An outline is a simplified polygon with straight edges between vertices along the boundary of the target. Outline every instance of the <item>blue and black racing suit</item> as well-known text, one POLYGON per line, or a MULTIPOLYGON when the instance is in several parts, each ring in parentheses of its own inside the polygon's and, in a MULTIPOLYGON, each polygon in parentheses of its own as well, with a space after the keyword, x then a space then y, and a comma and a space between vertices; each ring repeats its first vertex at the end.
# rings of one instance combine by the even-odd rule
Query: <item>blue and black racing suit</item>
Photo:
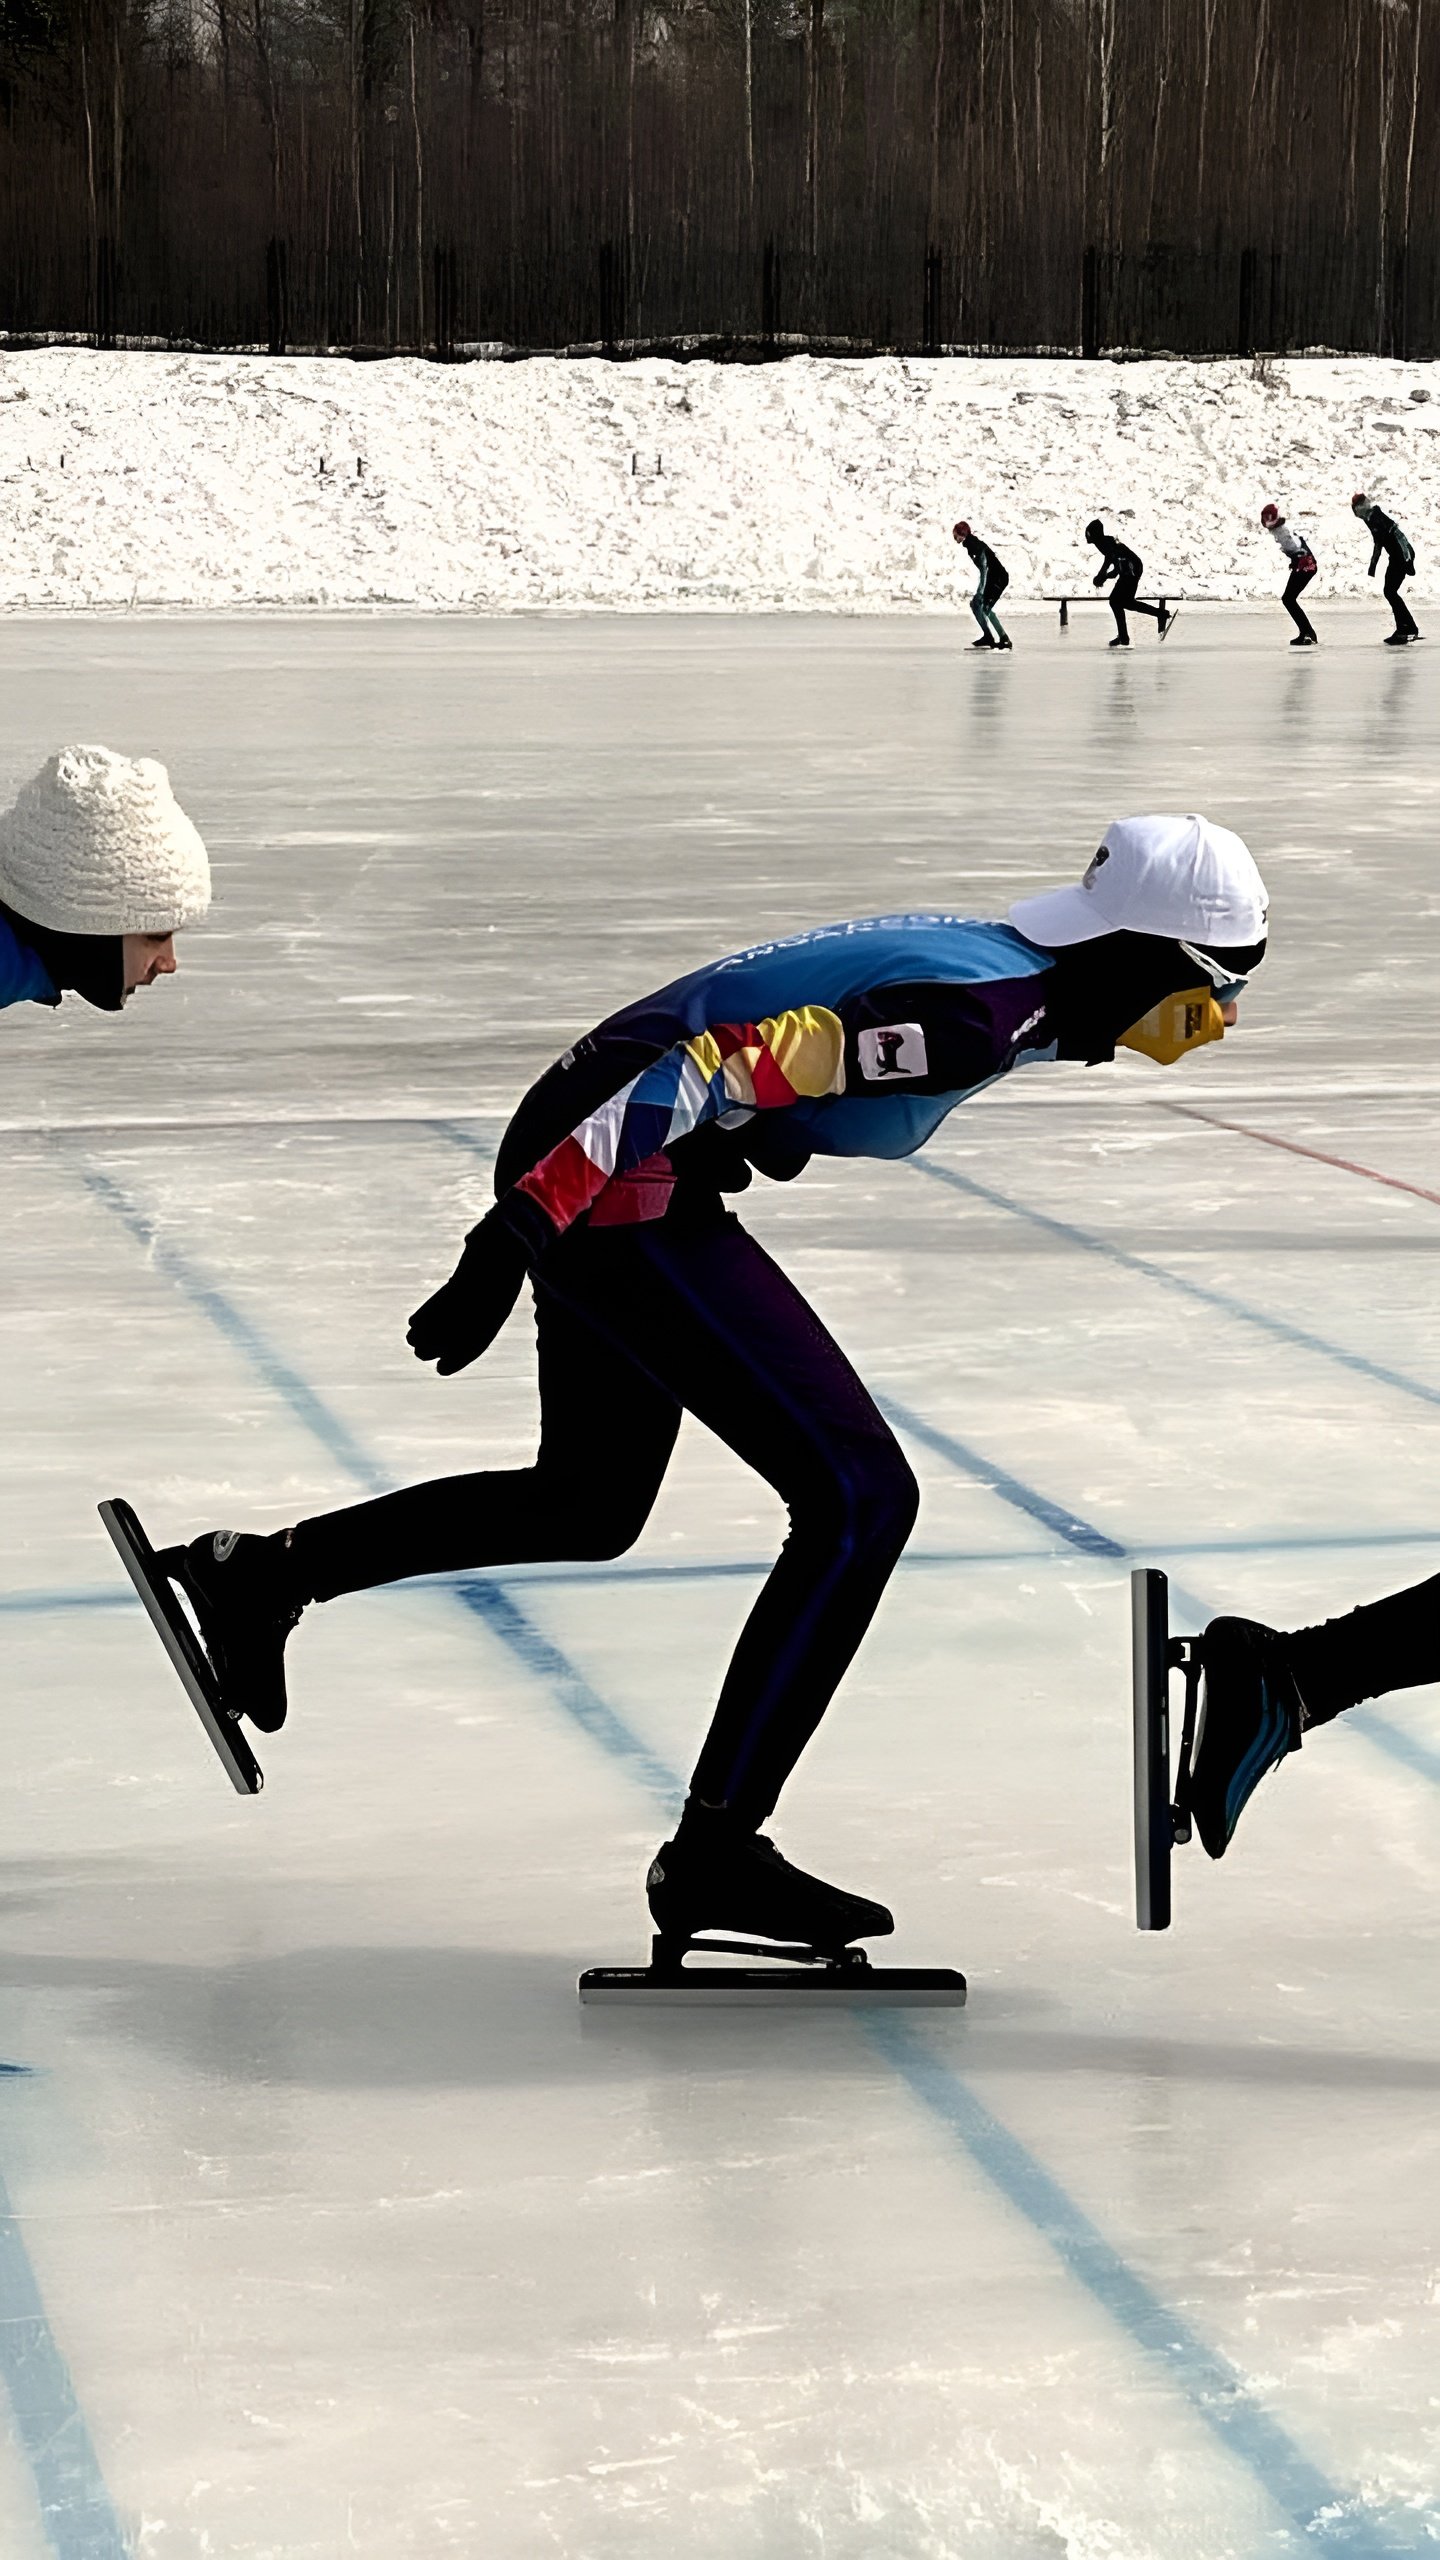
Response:
MULTIPOLYGON (((753 1167, 785 1180, 817 1156, 905 1157, 921 1147, 955 1106, 1020 1066, 1094 1049, 1063 1037, 1067 965, 1005 925, 920 913, 837 924, 752 948, 684 977, 609 1018, 554 1064, 521 1102, 496 1159, 497 1214, 521 1236, 533 1272, 542 1430, 534 1466, 449 1478, 301 1524, 291 1533, 299 1597, 316 1598, 424 1572, 615 1556, 633 1544, 651 1511, 687 1410, 768 1481, 790 1509, 790 1533, 737 1644, 692 1784, 699 1796, 757 1822, 767 1814, 862 1638, 915 1518, 918 1491, 903 1454, 860 1379, 807 1300, 725 1206, 721 1193, 745 1187, 753 1167)), ((1146 944, 1148 973, 1113 991, 1108 1043, 1174 985, 1177 946, 1146 944)), ((677 1659, 675 1685, 689 1686, 691 1665, 677 1659)))
POLYGON ((1372 539, 1372 557, 1367 574, 1372 577, 1383 555, 1387 564, 1383 591, 1392 609, 1395 636, 1408 641, 1419 637, 1419 629, 1402 594, 1404 582, 1415 574, 1415 553, 1408 537, 1392 516, 1373 503, 1360 511, 1372 539))
POLYGON ((59 1001, 58 991, 38 951, 23 937, 24 929, 18 918, 12 923, 4 911, 0 909, 0 1010, 21 1002, 31 1001, 53 1006, 59 1001))
POLYGON ((1110 583, 1109 601, 1115 621, 1117 641, 1128 646, 1127 611, 1132 610, 1157 621, 1163 621, 1161 606, 1139 600, 1137 593, 1144 566, 1141 556, 1116 537, 1102 533, 1095 545, 1102 553, 1102 564, 1092 583, 1096 589, 1110 583))

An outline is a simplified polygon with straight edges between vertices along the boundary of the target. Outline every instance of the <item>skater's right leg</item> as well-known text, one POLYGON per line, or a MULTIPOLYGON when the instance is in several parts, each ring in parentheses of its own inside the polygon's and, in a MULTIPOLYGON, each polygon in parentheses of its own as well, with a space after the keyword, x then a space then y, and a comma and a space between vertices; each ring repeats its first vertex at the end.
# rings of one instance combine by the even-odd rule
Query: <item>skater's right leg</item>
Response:
POLYGON ((1116 617, 1119 634, 1128 642, 1127 612, 1134 612, 1157 622, 1163 634, 1167 618, 1160 605, 1141 600, 1138 595, 1139 576, 1131 572, 1124 572, 1117 578, 1111 590, 1111 604, 1116 617))
POLYGON ((983 578, 970 599, 970 609, 978 627, 979 637, 971 646, 979 648, 990 648, 996 645, 990 631, 985 599, 985 583, 983 578))
POLYGON ((221 1533, 195 1541, 187 1553, 187 1586, 227 1705, 269 1731, 286 1716, 283 1645, 306 1604, 412 1577, 527 1562, 603 1559, 622 1553, 638 1536, 654 1502, 679 1430, 680 1403, 548 1291, 537 1302, 541 1440, 535 1465, 441 1478, 309 1519, 267 1538, 221 1533))
POLYGON ((1122 574, 1111 585, 1107 598, 1115 621, 1115 634, 1110 646, 1130 646, 1127 617, 1127 607, 1135 602, 1135 581, 1122 574))
POLYGON ((445 1477, 299 1523, 291 1535, 305 1597, 320 1600, 414 1576, 531 1562, 598 1560, 620 1555, 637 1540, 652 1507, 678 1435, 681 1405, 609 1339, 600 1339, 571 1304, 542 1289, 536 1303, 541 1424, 540 1446, 534 1466, 445 1477))

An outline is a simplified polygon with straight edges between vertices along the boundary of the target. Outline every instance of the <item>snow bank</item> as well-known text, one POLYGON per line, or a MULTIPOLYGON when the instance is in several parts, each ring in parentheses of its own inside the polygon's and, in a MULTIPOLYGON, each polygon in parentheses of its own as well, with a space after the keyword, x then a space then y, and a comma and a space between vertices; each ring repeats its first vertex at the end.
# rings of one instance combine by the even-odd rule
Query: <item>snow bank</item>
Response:
POLYGON ((799 359, 759 366, 550 360, 462 365, 52 350, 0 355, 0 607, 403 605, 477 609, 689 607, 765 610, 952 610, 968 569, 949 536, 954 517, 966 514, 1011 566, 1014 601, 1079 584, 1094 568, 1081 528, 1098 511, 1142 552, 1152 579, 1218 598, 1272 597, 1281 581, 1280 557, 1255 520, 1268 497, 1313 536, 1322 566, 1318 592, 1363 592, 1369 545, 1347 502, 1362 485, 1398 514, 1418 548, 1422 596, 1440 551, 1440 402, 1431 368, 1363 358, 1278 361, 1260 379, 1246 363, 799 359))

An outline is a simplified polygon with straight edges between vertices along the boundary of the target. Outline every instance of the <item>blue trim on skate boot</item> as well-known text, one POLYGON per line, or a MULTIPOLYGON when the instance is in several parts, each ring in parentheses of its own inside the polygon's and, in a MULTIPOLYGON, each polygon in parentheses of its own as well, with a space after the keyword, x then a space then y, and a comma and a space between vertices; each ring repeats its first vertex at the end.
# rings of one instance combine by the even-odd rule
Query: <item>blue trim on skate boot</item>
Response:
POLYGON ((1241 1813, 1261 1780, 1291 1749, 1289 1718, 1282 1707, 1272 1701, 1268 1683, 1261 1673, 1265 1711, 1259 1732, 1247 1753, 1231 1776, 1225 1795, 1226 1843, 1232 1838, 1241 1813))

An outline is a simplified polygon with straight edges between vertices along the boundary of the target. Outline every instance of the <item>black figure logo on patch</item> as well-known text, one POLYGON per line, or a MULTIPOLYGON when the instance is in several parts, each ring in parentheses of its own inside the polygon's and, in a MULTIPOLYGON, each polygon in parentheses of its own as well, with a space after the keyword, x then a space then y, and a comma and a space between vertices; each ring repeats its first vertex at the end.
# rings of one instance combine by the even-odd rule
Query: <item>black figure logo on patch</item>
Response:
POLYGON ((858 1061, 862 1077, 869 1082, 907 1081, 929 1073, 924 1032, 919 1024, 902 1024, 879 1027, 866 1027, 859 1032, 857 1046, 858 1061))

